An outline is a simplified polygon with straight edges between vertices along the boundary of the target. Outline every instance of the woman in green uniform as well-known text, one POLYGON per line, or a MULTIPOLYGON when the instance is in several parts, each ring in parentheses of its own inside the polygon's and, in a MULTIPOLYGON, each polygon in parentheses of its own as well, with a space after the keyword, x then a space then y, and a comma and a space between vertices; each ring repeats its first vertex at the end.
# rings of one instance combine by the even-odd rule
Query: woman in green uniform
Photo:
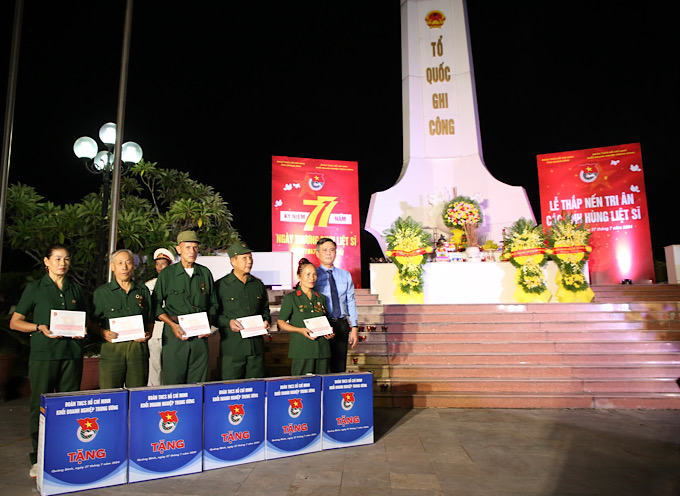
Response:
POLYGON ((83 364, 81 344, 74 338, 54 336, 49 330, 50 310, 86 311, 90 308, 83 288, 72 279, 66 276, 70 266, 70 256, 68 250, 63 245, 53 245, 48 248, 44 261, 47 273, 44 277, 27 285, 11 318, 10 329, 30 334, 29 376, 31 387, 29 429, 33 451, 29 455, 31 462, 30 477, 37 477, 37 454, 39 414, 41 394, 47 393, 76 391, 80 389, 83 364), (26 319, 32 315, 32 322, 26 319))
POLYGON ((318 374, 328 373, 330 354, 330 346, 328 340, 334 337, 333 333, 319 338, 310 337, 310 331, 305 327, 304 320, 307 319, 327 315, 325 297, 313 290, 317 277, 316 270, 313 264, 304 258, 299 261, 297 273, 300 282, 293 291, 287 294, 283 300, 277 323, 278 329, 291 333, 288 357, 292 359, 291 375, 318 374))

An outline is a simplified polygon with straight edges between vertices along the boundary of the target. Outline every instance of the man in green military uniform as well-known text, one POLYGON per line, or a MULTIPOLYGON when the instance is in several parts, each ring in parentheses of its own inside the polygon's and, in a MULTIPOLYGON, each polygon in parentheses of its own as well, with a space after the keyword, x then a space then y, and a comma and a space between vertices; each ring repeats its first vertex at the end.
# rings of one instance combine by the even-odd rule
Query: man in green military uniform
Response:
POLYGON ((262 335, 243 338, 240 331, 244 328, 237 319, 255 315, 261 315, 265 325, 265 329, 269 330, 271 320, 267 290, 263 282, 250 274, 253 263, 252 252, 244 242, 239 241, 231 246, 227 251, 233 269, 231 273, 225 276, 216 282, 219 309, 217 320, 221 335, 220 349, 222 380, 231 380, 264 377, 264 340, 262 335))
POLYGON ((217 303, 212 275, 208 268, 195 263, 198 255, 199 240, 195 231, 184 231, 178 234, 176 251, 180 258, 180 263, 173 264, 160 272, 152 297, 155 304, 156 319, 164 322, 162 360, 162 381, 164 385, 204 382, 207 378, 208 362, 208 343, 206 339, 209 333, 195 337, 187 337, 178 322, 178 316, 202 312, 206 312, 209 318, 217 313, 217 303))
POLYGON ((110 266, 115 279, 97 288, 93 294, 94 316, 101 329, 101 334, 106 342, 102 344, 99 364, 100 388, 142 387, 147 385, 148 375, 148 353, 147 340, 150 338, 154 320, 150 293, 146 286, 131 279, 135 268, 134 254, 129 250, 123 249, 112 253, 110 266), (113 342, 120 336, 111 330, 110 321, 115 318, 133 316, 142 315, 145 336, 136 340, 113 342))

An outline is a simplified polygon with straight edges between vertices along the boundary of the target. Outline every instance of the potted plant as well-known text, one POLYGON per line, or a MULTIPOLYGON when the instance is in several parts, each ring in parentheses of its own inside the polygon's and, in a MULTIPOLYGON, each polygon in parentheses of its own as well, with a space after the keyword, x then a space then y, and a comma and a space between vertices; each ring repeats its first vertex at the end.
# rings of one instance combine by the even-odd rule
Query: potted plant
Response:
POLYGON ((14 331, 9 328, 9 321, 13 312, 7 312, 0 315, 0 400, 5 400, 11 395, 8 390, 12 379, 18 375, 18 369, 27 364, 29 349, 28 336, 18 332, 14 331))
POLYGON ((86 336, 83 342, 83 369, 81 383, 81 390, 92 390, 99 389, 99 363, 102 340, 101 336, 90 327, 86 336))

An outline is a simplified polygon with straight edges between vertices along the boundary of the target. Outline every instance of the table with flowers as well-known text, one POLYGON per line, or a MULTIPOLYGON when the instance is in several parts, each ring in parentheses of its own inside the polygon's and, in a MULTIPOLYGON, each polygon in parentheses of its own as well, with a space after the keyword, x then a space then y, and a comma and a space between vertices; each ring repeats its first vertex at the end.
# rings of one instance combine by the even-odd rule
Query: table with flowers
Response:
MULTIPOLYGON (((423 304, 497 303, 502 304, 518 304, 514 297, 516 286, 515 280, 516 268, 508 262, 482 262, 478 263, 460 262, 439 263, 431 262, 423 265, 423 304)), ((370 268, 370 288, 372 294, 377 294, 382 304, 396 304, 400 303, 395 296, 396 287, 394 281, 397 269, 394 263, 371 263, 370 268)), ((556 264, 551 261, 542 268, 546 276, 546 284, 550 293, 555 294, 558 288, 555 280, 559 271, 556 264)))

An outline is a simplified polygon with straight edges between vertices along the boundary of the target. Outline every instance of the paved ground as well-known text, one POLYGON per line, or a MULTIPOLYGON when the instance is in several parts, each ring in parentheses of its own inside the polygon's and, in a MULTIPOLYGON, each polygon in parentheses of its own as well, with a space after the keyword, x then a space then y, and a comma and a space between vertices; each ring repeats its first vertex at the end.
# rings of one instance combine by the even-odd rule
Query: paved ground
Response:
MULTIPOLYGON (((335 450, 214 470, 199 474, 83 492, 79 495, 156 495, 161 496, 220 495, 276 496, 281 495, 462 495, 466 496, 535 495, 680 495, 680 411, 428 409, 377 409, 375 413, 376 436, 375 445, 335 450)), ((28 478, 27 398, 0 403, 0 496, 37 495, 34 480, 28 478)))

